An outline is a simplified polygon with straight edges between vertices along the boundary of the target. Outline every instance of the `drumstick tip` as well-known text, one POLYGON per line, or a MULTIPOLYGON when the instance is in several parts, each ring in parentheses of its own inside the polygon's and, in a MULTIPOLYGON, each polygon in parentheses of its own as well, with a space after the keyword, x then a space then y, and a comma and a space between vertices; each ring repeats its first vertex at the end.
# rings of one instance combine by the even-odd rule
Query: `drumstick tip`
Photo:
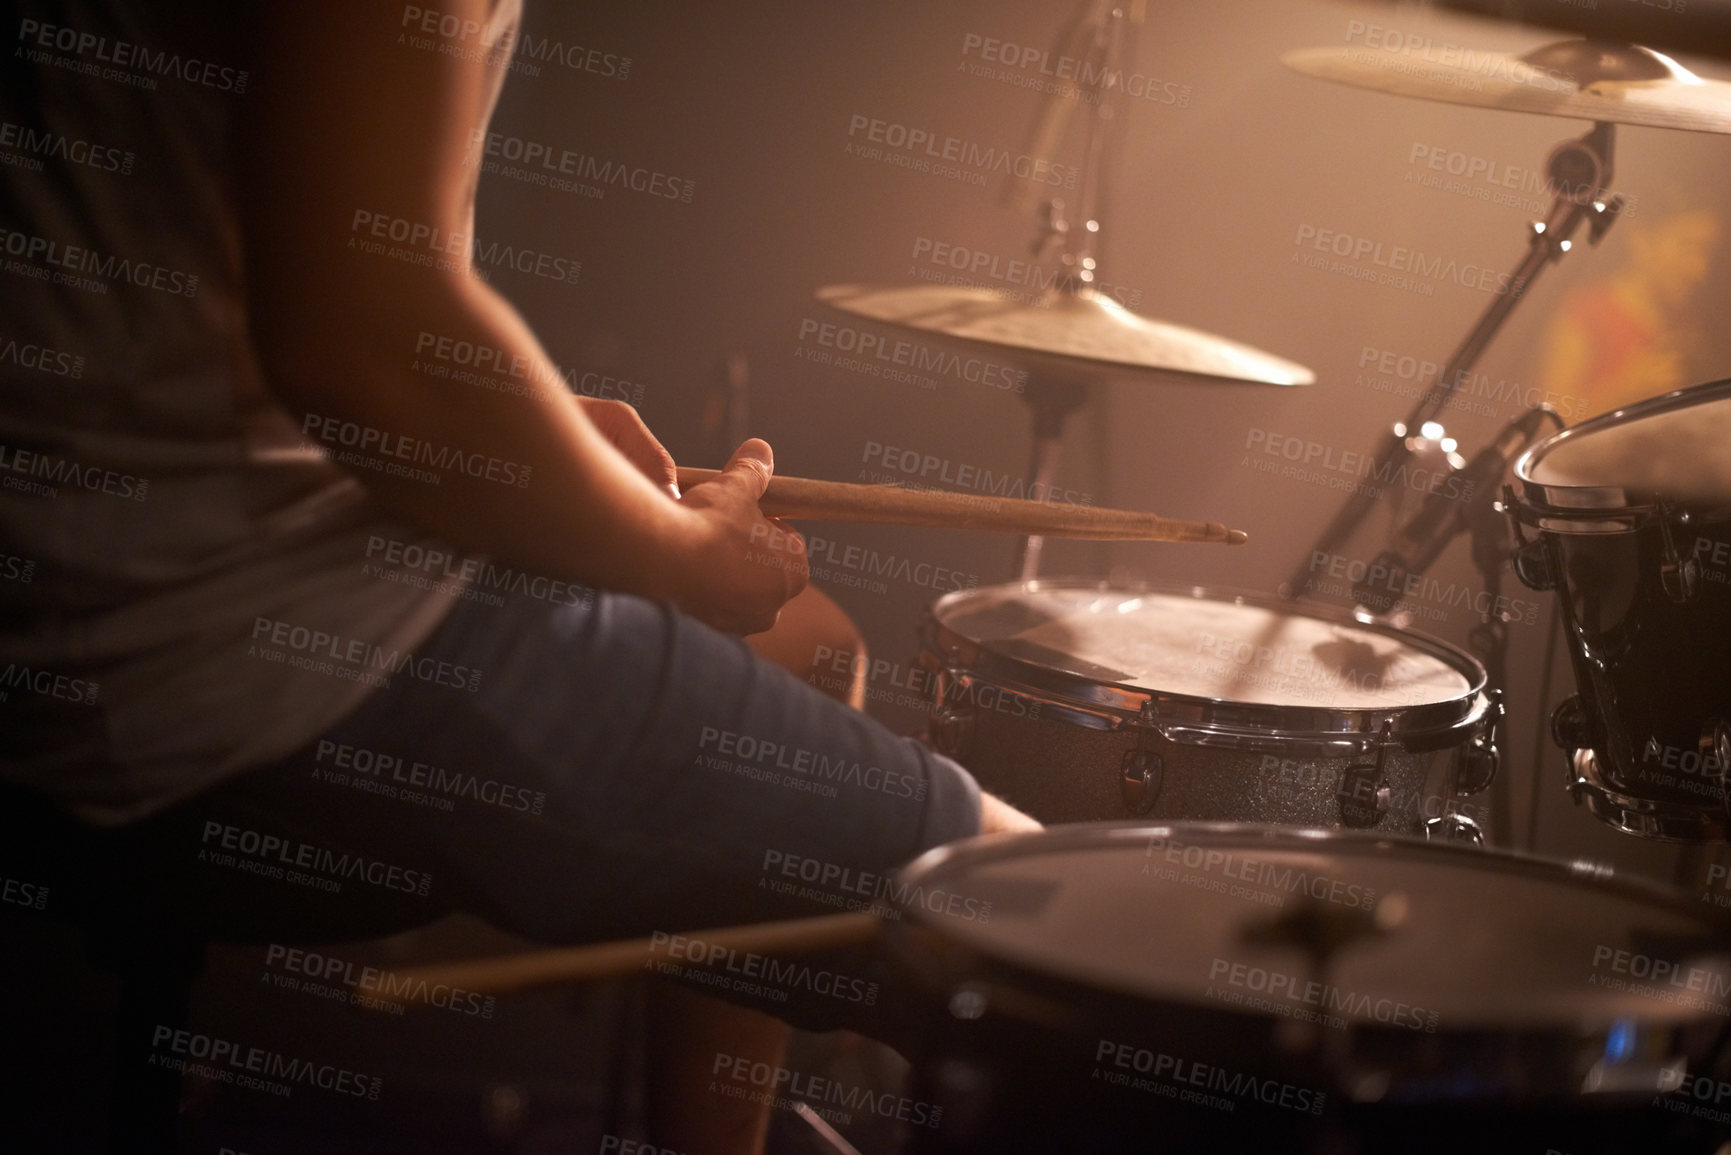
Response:
POLYGON ((1246 531, 1232 529, 1227 530, 1226 544, 1231 545, 1240 545, 1245 544, 1248 540, 1248 535, 1246 531))

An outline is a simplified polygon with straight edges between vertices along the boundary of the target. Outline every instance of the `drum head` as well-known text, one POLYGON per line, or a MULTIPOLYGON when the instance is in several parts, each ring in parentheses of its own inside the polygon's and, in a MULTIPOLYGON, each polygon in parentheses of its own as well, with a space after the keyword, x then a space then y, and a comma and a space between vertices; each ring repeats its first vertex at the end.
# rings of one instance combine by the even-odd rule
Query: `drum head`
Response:
POLYGON ((1276 707, 1323 707, 1343 711, 1374 711, 1461 701, 1482 686, 1483 672, 1469 656, 1419 635, 1252 598, 1211 596, 1206 591, 1113 587, 1076 582, 1028 582, 956 593, 941 599, 932 612, 939 625, 989 652, 1061 676, 1046 682, 1105 683, 1172 697, 1276 707))
POLYGON ((1516 472, 1528 497, 1545 505, 1581 508, 1612 508, 1648 504, 1658 494, 1677 504, 1731 507, 1731 382, 1727 380, 1667 394, 1591 420, 1543 441, 1517 461, 1516 472))
POLYGON ((1519 1029, 1594 1030, 1622 1022, 1657 1025, 1716 1020, 1731 1012, 1731 925, 1709 908, 1696 908, 1659 889, 1608 876, 1608 868, 1582 868, 1514 855, 1347 833, 1219 824, 1100 825, 1008 839, 978 840, 932 851, 903 871, 898 899, 909 920, 998 964, 1159 1004, 1419 1034, 1519 1029))

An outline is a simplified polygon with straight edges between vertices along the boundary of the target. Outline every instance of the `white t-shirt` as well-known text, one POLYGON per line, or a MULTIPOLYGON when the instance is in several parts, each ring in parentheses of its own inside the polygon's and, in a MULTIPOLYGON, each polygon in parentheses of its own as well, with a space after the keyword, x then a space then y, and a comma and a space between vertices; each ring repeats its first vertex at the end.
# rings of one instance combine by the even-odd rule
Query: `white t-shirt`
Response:
POLYGON ((249 83, 245 21, 226 5, 201 16, 182 4, 160 25, 100 2, 68 16, 25 15, 0 88, 0 778, 45 792, 93 823, 130 822, 238 772, 285 756, 342 718, 407 662, 454 604, 450 590, 406 583, 380 559, 430 540, 386 515, 355 479, 322 453, 267 391, 246 331, 228 163, 228 135, 249 83))

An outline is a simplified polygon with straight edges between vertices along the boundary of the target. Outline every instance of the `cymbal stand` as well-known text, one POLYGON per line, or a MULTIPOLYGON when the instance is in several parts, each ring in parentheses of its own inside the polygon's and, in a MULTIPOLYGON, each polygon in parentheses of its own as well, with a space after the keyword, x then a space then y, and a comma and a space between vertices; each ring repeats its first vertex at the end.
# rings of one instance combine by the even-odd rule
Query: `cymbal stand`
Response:
MULTIPOLYGON (((1497 711, 1484 744, 1494 762, 1500 762, 1506 730, 1503 714, 1507 672, 1508 624, 1502 613, 1502 577, 1515 548, 1500 502, 1492 495, 1475 495, 1473 506, 1467 514, 1472 556, 1484 587, 1485 603, 1480 622, 1469 631, 1468 644, 1485 666, 1487 692, 1496 696, 1493 708, 1497 711)), ((1491 781, 1491 841, 1498 846, 1512 846, 1512 784, 1510 774, 1497 772, 1500 767, 1493 766, 1491 781)))
MULTIPOLYGON (((1027 497, 1048 502, 1054 489, 1064 426, 1067 418, 1084 404, 1088 397, 1087 383, 1083 381, 1030 374, 1023 399, 1032 412, 1033 438, 1027 497)), ((1027 581, 1038 576, 1045 538, 1041 535, 1025 535, 1019 541, 1018 580, 1027 581)))
MULTIPOLYGON (((1065 273, 1062 284, 1069 293, 1092 287, 1097 281, 1102 209, 1106 191, 1102 176, 1108 170, 1116 147, 1116 131, 1121 124, 1122 78, 1134 52, 1136 27, 1144 20, 1144 0, 1086 0, 1061 32, 1054 52, 1081 60, 1080 75, 1087 77, 1093 111, 1083 117, 1083 157, 1075 195, 1081 227, 1073 224, 1063 197, 1049 197, 1039 204, 1037 231, 1029 250, 1039 260, 1057 243, 1065 273)), ((1050 495, 1055 483, 1066 419, 1087 401, 1086 381, 1054 378, 1032 371, 1022 398, 1031 410, 1033 433, 1028 494, 1050 495)), ((1046 156, 1055 148, 1078 95, 1060 91, 1050 93, 1029 145, 1031 155, 1046 156)), ((1037 578, 1045 539, 1031 534, 1019 540, 1017 569, 1019 581, 1037 578)))
MULTIPOLYGON (((1622 198, 1607 191, 1613 168, 1614 123, 1598 122, 1585 136, 1558 145, 1547 162, 1548 180, 1556 195, 1544 221, 1532 223, 1528 252, 1511 276, 1506 290, 1498 294, 1447 362, 1404 422, 1394 425, 1381 442, 1371 476, 1389 477, 1413 454, 1406 441, 1438 416, 1539 274, 1571 249, 1575 232, 1584 221, 1589 225, 1589 244, 1597 245, 1621 211, 1622 198)), ((1345 545, 1378 501, 1380 494, 1369 486, 1355 489, 1280 589, 1284 598, 1294 601, 1311 591, 1316 571, 1309 562, 1318 554, 1334 555, 1345 545)))

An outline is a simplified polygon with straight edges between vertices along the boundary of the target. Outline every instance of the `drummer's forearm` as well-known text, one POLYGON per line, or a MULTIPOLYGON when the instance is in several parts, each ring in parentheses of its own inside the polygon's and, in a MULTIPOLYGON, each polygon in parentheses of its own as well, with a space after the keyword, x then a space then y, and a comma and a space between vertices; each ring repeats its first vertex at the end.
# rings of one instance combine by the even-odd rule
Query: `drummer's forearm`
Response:
POLYGON ((312 341, 261 341, 269 379, 312 441, 343 462, 393 511, 459 544, 527 568, 592 585, 677 601, 700 530, 696 517, 658 489, 595 429, 517 312, 483 284, 390 271, 314 302, 316 285, 285 289, 312 341), (425 376, 413 367, 443 346, 493 350, 503 369, 493 374, 516 395, 425 376))

